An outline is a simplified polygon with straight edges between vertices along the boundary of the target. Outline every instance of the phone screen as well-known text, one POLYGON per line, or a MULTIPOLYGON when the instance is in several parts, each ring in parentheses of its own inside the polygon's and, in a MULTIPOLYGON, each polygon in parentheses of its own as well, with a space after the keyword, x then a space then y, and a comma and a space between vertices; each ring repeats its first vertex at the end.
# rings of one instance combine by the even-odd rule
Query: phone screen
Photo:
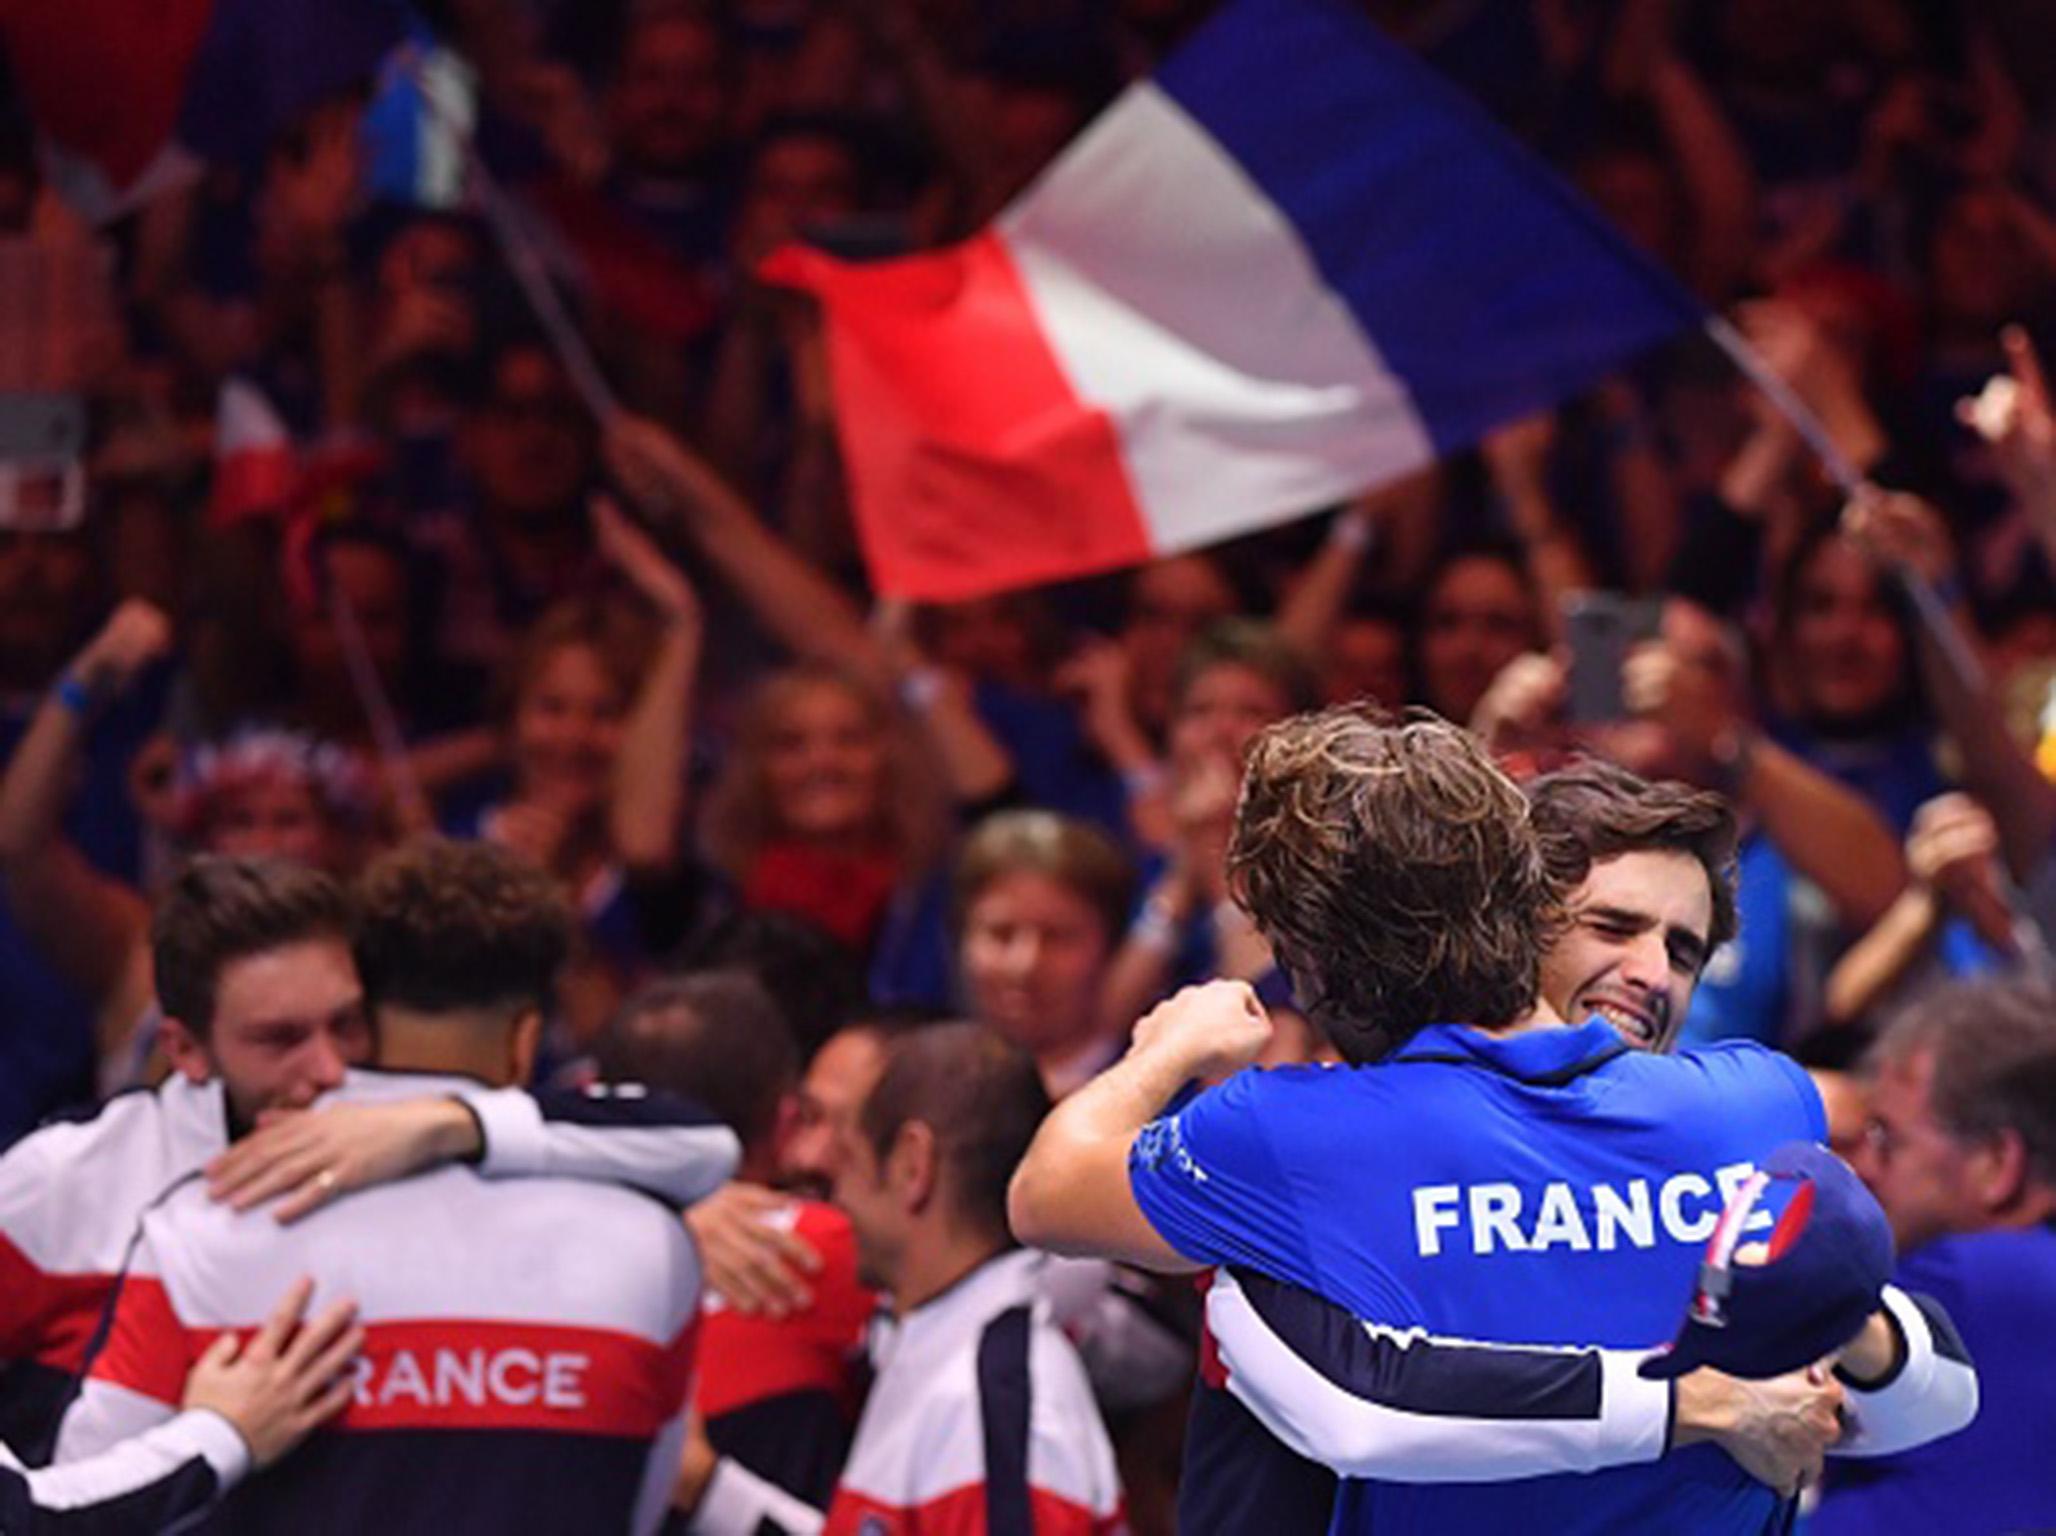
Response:
POLYGON ((1563 602, 1563 629, 1570 658, 1568 682, 1569 712, 1572 723, 1596 723, 1621 720, 1627 713, 1622 686, 1622 671, 1630 649, 1660 632, 1660 606, 1652 600, 1628 598, 1616 592, 1595 591, 1569 594, 1563 602))

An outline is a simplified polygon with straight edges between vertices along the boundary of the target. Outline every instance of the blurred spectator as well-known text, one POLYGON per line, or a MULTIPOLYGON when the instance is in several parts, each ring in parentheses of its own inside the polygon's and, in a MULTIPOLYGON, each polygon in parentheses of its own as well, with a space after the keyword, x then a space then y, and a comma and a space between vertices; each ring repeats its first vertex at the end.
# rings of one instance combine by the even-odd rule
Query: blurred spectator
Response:
POLYGON ((584 976, 566 984, 567 1021, 574 1040, 590 1040, 652 953, 668 948, 680 938, 680 883, 688 866, 684 835, 687 742, 702 635, 699 602, 682 575, 619 510, 603 506, 597 514, 602 550, 656 616, 654 635, 622 606, 588 599, 551 609, 528 633, 513 667, 508 722, 509 781, 502 797, 454 817, 460 827, 511 847, 561 880, 579 908, 586 937, 584 976))
POLYGON ((1979 1368, 1980 1409, 1971 1427, 1945 1441, 1876 1462, 1836 1464, 1814 1524, 1825 1536, 1918 1529, 2011 1530, 2046 1524, 2056 1505, 2051 1496, 2041 1427, 2056 1413, 2056 1377, 2049 1371, 2046 1342, 2056 1321, 2056 1002, 2042 982, 1986 982, 1938 988, 1890 1021, 1869 1059, 1871 1122, 1856 1164, 1892 1220, 1901 1254, 1897 1283, 1940 1300, 1962 1336, 1937 1343, 1968 1352, 1979 1368))
POLYGON ((713 860, 735 881, 745 906, 803 916, 860 953, 876 942, 896 895, 928 874, 940 852, 945 825, 940 802, 911 733, 863 682, 830 666, 810 662, 767 679, 754 698, 730 759, 708 802, 702 837, 713 860))
POLYGON ((1103 833, 1044 811, 1015 811, 992 816, 968 835, 956 861, 952 892, 962 992, 967 1012, 1034 1056, 1051 1098, 1059 1098, 1098 1071, 1124 1048, 1128 1018, 1108 1015, 1105 990, 1108 968, 1132 906, 1134 880, 1128 861, 1103 833))
POLYGON ((1413 698, 1450 720, 1469 721, 1492 682, 1515 657, 1536 648, 1554 621, 1542 614, 1535 579, 1517 550, 1501 547, 1459 551, 1449 556, 1429 575, 1412 637, 1413 698))
POLYGON ((1311 705, 1316 693, 1311 673, 1298 654, 1271 628, 1251 621, 1230 619, 1203 630, 1181 659, 1172 700, 1167 753, 1154 806, 1138 802, 1133 811, 1138 828, 1168 828, 1141 870, 1146 894, 1114 961, 1106 984, 1108 1017, 1131 1023, 1171 989, 1215 974, 1255 981, 1275 1003, 1290 1004, 1268 946, 1244 912, 1227 894, 1227 849, 1245 756, 1263 727, 1311 705))
POLYGON ((728 108, 725 64, 729 62, 721 30, 711 15, 688 3, 640 6, 631 13, 603 100, 612 164, 611 191, 678 254, 692 261, 708 261, 717 254, 722 216, 719 176, 728 108))
MULTIPOLYGON (((862 1107, 836 1183, 836 1198, 855 1230, 861 1275, 890 1297, 897 1320, 828 1513, 828 1520, 971 1521, 995 1508, 1019 1528, 1053 1521, 1089 1530, 1118 1520, 1121 1497, 1113 1456, 1076 1353, 1035 1301, 1042 1256, 1013 1248, 1006 1221, 1006 1183, 1048 1105, 1031 1058, 978 1025, 940 1025, 898 1043, 862 1107)), ((811 1536, 825 1521, 705 1446, 688 1446, 677 1503, 708 1536, 744 1536, 767 1528, 811 1536)))
MULTIPOLYGON (((90 715, 131 688, 171 647, 171 630, 164 615, 142 602, 125 603, 71 664, 37 713, 0 780, 0 869, 19 930, 89 1004, 100 1069, 111 1083, 127 1082, 154 1044, 154 1004, 147 947, 148 897, 129 880, 98 868, 71 839, 65 822, 90 715)), ((366 850, 375 810, 373 784, 360 763, 340 748, 279 731, 255 731, 198 749, 185 761, 162 812, 166 828, 183 848, 249 855, 269 852, 333 871, 348 870, 366 850)))
POLYGON ((439 647, 450 660, 489 672, 507 659, 513 633, 545 607, 588 586, 594 575, 594 543, 585 512, 585 497, 594 468, 594 443, 590 422, 552 353, 540 341, 525 338, 504 341, 487 353, 482 396, 469 410, 459 430, 458 445, 471 499, 461 519, 438 518, 423 528, 421 539, 442 565, 443 609, 439 647))
MULTIPOLYGON (((857 1282, 855 1249, 847 1217, 822 1201, 790 1197, 752 1212, 761 1230, 788 1235, 811 1251, 804 1302, 790 1309, 730 1305, 714 1272, 700 1338, 694 1402, 715 1450, 812 1505, 825 1505, 839 1475, 862 1394, 863 1347, 877 1299, 857 1282)), ((781 1143, 791 1124, 798 1067, 793 1041, 768 993, 744 971, 705 972, 655 984, 631 998, 611 1025, 598 1055, 608 1080, 642 1082, 704 1105, 735 1129, 744 1147, 737 1178, 765 1187, 777 1176, 781 1143)))
POLYGON ((1803 538, 1786 561, 1776 590, 1775 629, 1766 659, 1772 699, 1786 722, 1786 744, 1875 803, 1897 830, 1909 826, 1915 808, 1944 787, 1932 756, 1929 727, 1915 675, 1910 617, 1902 600, 1889 590, 1885 571, 1857 542, 1827 523, 1803 538))

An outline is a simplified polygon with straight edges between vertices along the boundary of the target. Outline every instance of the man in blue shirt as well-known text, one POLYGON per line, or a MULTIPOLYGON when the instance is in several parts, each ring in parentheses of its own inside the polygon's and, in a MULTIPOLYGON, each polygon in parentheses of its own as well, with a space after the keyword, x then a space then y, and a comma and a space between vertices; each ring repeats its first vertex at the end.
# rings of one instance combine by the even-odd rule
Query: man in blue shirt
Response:
MULTIPOLYGON (((1571 1029, 1539 995, 1539 959, 1560 928, 1559 887, 1546 870, 1521 794, 1466 735, 1436 720, 1391 726, 1342 710, 1275 726, 1253 751, 1230 856, 1231 881, 1323 1027, 1357 1070, 1292 1069, 1240 1076, 1157 1119, 1186 1081, 1226 1078, 1260 1051, 1268 1026, 1247 990, 1219 983, 1182 995, 1140 1023, 1130 1056, 1054 1112, 1015 1180, 1012 1215, 1025 1242, 1167 1268, 1238 1264, 1319 1292, 1357 1315, 1471 1340, 1640 1348, 1669 1335, 1723 1201, 1773 1145, 1824 1136, 1820 1100, 1796 1065, 1745 1044, 1672 1059, 1632 1052, 1605 1018, 1571 1029)), ((1745 1531, 1774 1528, 1782 1500, 1712 1446, 1691 1446, 1661 1461, 1499 1484, 1345 1484, 1334 1528, 1745 1531)))
POLYGON ((1983 1410, 1963 1434, 1886 1459, 1835 1466, 1813 1529, 1824 1536, 1947 1530, 1971 1536, 2056 1526, 2056 1478, 2049 1465, 2051 1425, 2056 1425, 2056 1363, 2049 1341, 2056 1336, 2056 996, 2036 983, 1988 981, 1936 989, 1889 1022, 1869 1062, 1872 1121, 1856 1163, 1892 1221, 1901 1250, 1900 1283, 1930 1293, 1946 1306, 1979 1368, 1983 1410))
MULTIPOLYGON (((1531 819, 1550 873, 1567 895, 1566 919, 1540 962, 1540 993, 1566 1020, 1603 1016, 1630 1045, 1645 1050, 1671 1049, 1707 958, 1731 938, 1736 928, 1734 813, 1720 797, 1679 784, 1648 781, 1603 760, 1586 759, 1527 783, 1531 819)), ((1326 1531, 1337 1491, 1334 1470, 1298 1454, 1257 1420, 1242 1400, 1254 1380, 1250 1363, 1234 1359, 1225 1339, 1209 1352, 1194 1391, 1178 1498, 1179 1529, 1217 1536, 1278 1536, 1326 1531)), ((1665 1420, 1680 1419, 1688 1436, 1704 1380, 1686 1384, 1681 1404, 1629 1387, 1576 1423, 1554 1425, 1545 1433, 1600 1445, 1649 1445, 1646 1460, 1661 1452, 1665 1420)), ((1423 1442, 1446 1435, 1474 1480, 1487 1480, 1488 1438, 1468 1421, 1406 1413, 1404 1393, 1386 1393, 1370 1415, 1387 1431, 1379 1438, 1380 1456, 1414 1467, 1432 1450, 1423 1442)), ((1532 1384, 1529 1358, 1510 1352, 1489 1365, 1516 1373, 1501 1388, 1514 1395, 1532 1384)), ((1751 1468, 1766 1482, 1790 1480, 1783 1467, 1757 1460, 1751 1468)), ((1758 1401, 1764 1415, 1780 1411, 1775 1389, 1758 1401)), ((1323 1304, 1302 1293, 1288 1304, 1316 1312, 1323 1304)), ((1739 1447, 1787 1455, 1784 1445, 1739 1447)), ((1365 1418, 1345 1402, 1343 1418, 1365 1418)))

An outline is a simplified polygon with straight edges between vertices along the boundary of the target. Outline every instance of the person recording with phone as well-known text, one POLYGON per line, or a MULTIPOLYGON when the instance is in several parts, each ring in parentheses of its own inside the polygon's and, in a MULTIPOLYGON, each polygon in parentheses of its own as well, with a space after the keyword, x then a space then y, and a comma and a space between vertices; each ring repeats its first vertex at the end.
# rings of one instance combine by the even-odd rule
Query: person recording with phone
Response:
POLYGON ((1522 655, 1502 669, 1471 718, 1472 728, 1514 768, 1542 769, 1573 749, 1596 752, 1648 776, 1678 778, 1731 796, 1745 825, 1738 866, 1742 931, 1710 965, 1685 1027, 1686 1044, 1738 1036, 1778 1043, 1792 1019, 1808 1016, 1811 992, 1841 932, 1862 932, 1887 909, 1905 882, 1897 840, 1880 813, 1859 795, 1765 734, 1750 709, 1738 639, 1702 608, 1678 598, 1662 603, 1653 634, 1641 639, 1635 606, 1613 595, 1596 606, 1582 593, 1567 606, 1563 650, 1522 655), (1604 686, 1610 671, 1618 691, 1604 686))

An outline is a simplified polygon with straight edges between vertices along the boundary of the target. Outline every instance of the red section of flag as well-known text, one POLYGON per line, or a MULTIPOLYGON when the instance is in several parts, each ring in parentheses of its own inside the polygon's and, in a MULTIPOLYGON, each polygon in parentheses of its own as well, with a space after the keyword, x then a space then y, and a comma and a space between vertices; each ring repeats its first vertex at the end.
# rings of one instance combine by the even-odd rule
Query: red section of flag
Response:
POLYGON ((216 418, 213 479, 208 508, 209 527, 223 529, 242 521, 281 514, 295 496, 299 471, 296 450, 285 424, 264 394, 245 380, 231 377, 221 387, 216 418))
POLYGON ((209 0, 0 0, 0 40, 33 120, 67 150, 97 166, 115 189, 132 184, 171 140, 180 115, 189 72, 216 5, 209 0))
POLYGON ((1038 322, 1024 284, 1003 242, 990 232, 960 246, 918 257, 855 267, 794 246, 776 253, 761 271, 766 280, 809 290, 822 301, 840 437, 856 520, 874 584, 886 596, 947 601, 1115 569, 1149 557, 1149 538, 1110 417, 1076 398, 1038 322))

